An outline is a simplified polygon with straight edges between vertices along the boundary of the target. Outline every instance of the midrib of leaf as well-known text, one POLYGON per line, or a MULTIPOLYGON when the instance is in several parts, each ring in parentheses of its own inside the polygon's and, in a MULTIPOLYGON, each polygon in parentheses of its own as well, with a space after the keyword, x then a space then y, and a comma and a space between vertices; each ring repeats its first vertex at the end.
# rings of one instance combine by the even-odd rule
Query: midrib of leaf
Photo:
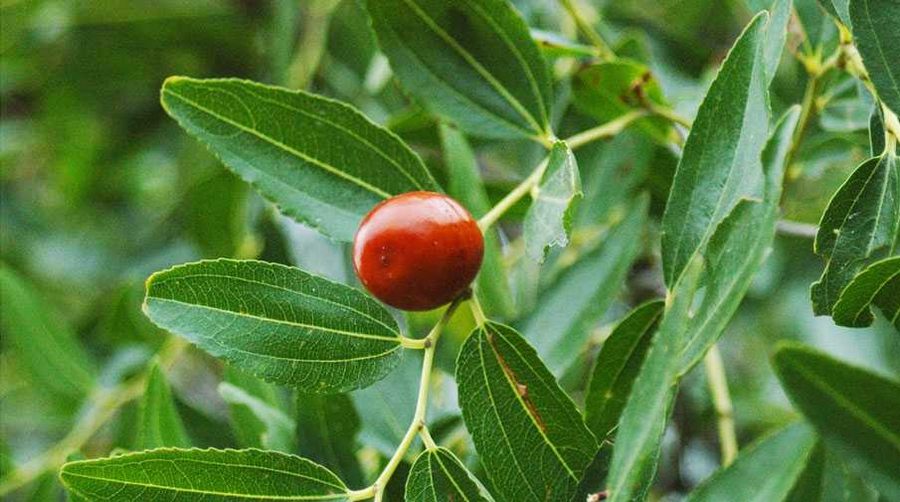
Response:
POLYGON ((507 35, 494 20, 491 16, 486 13, 477 3, 470 0, 465 0, 467 4, 474 10, 489 24, 493 27, 509 50, 513 53, 523 69, 525 73, 534 96, 537 100, 543 121, 547 123, 548 119, 546 113, 546 109, 544 100, 530 67, 524 59, 519 49, 507 36, 507 35))
MULTIPOLYGON (((424 188, 419 181, 414 178, 396 159, 390 156, 382 150, 376 145, 352 131, 335 122, 327 120, 323 117, 272 99, 263 96, 255 92, 248 87, 245 91, 262 101, 295 112, 310 118, 318 122, 323 123, 335 128, 357 140, 373 150, 381 157, 393 165, 415 186, 419 188, 424 188)), ((393 135, 392 131, 386 130, 388 134, 393 135)), ((430 173, 425 169, 425 173, 430 177, 430 173)), ((415 156, 415 152, 408 152, 410 153, 415 156)))
POLYGON ((864 1, 865 18, 869 26, 870 31, 874 35, 875 43, 879 56, 888 76, 893 84, 894 91, 900 96, 900 86, 894 77, 893 73, 889 70, 894 66, 886 59, 879 34, 876 32, 874 23, 872 19, 869 4, 869 0, 864 1))
MULTIPOLYGON (((490 380, 487 374, 487 369, 486 360, 483 349, 483 343, 478 343, 479 356, 487 394, 492 404, 491 408, 497 420, 498 425, 501 430, 501 434, 510 451, 514 451, 504 423, 498 412, 498 407, 492 390, 490 386, 490 380)), ((512 454, 512 460, 521 479, 525 480, 525 485, 534 497, 540 498, 530 483, 530 479, 523 471, 516 456, 512 454)), ((514 393, 517 394, 517 390, 513 389, 514 393)))
POLYGON ((429 28, 442 39, 456 52, 504 98, 535 130, 528 132, 543 132, 543 128, 539 125, 535 119, 523 106, 517 99, 513 96, 466 50, 461 46, 448 34, 435 23, 433 18, 430 17, 423 11, 411 0, 402 0, 424 23, 429 28))
POLYGON ((210 109, 205 107, 194 101, 169 89, 164 88, 163 92, 168 94, 199 110, 248 134, 250 134, 283 150, 309 163, 317 166, 334 175, 345 179, 385 199, 392 197, 390 194, 362 180, 342 171, 331 165, 309 156, 269 136, 263 134, 251 128, 245 126, 229 118, 223 116, 210 109))
MULTIPOLYGON (((848 209, 844 215, 840 224, 836 227, 839 231, 834 243, 829 251, 825 270, 826 272, 830 269, 833 258, 834 250, 838 248, 839 243, 843 242, 843 228, 859 202, 861 196, 879 170, 879 166, 877 163, 863 184, 861 188, 857 190, 848 209)), ((880 209, 875 216, 875 225, 871 233, 869 243, 866 248, 866 256, 871 251, 871 244, 877 231, 880 212, 880 209)), ((824 289, 825 301, 825 305, 831 305, 832 298, 830 293, 831 289, 827 283, 821 285, 824 289)), ((890 176, 886 176, 885 181, 884 188, 881 193, 882 197, 879 197, 879 209, 883 203, 883 196, 890 176)))
MULTIPOLYGON (((299 495, 275 495, 245 494, 233 492, 205 490, 190 488, 179 488, 161 485, 106 478, 73 473, 69 472, 65 476, 76 477, 96 481, 168 491, 182 493, 186 493, 221 496, 250 499, 279 500, 333 500, 346 498, 346 489, 340 488, 344 493, 336 494, 307 496, 299 495)), ((325 483, 317 478, 306 478, 331 486, 335 486, 325 483)), ((77 488, 73 490, 77 492, 86 498, 88 496, 77 488)))
MULTIPOLYGON (((464 501, 469 502, 470 499, 467 497, 464 491, 457 483, 453 476, 449 471, 441 460, 439 451, 436 451, 433 456, 442 470, 450 481, 456 490, 456 492, 462 496, 464 501)), ((429 470, 431 470, 431 455, 429 455, 429 470)), ((435 497, 435 502, 438 500, 435 497)))
POLYGON ((852 401, 846 399, 835 389, 822 380, 816 373, 808 371, 802 363, 795 361, 794 369, 808 379, 808 382, 821 390, 866 425, 881 436, 890 444, 900 451, 900 437, 896 437, 892 435, 890 430, 885 429, 880 422, 855 405, 852 401))
MULTIPOLYGON (((900 275, 900 270, 898 270, 891 275, 876 289, 872 293, 865 302, 861 304, 861 308, 854 313, 854 323, 856 323, 863 314, 869 307, 869 306, 883 289, 890 282, 900 275)), ((892 321, 896 319, 897 314, 896 313, 892 321)), ((899 309, 897 313, 900 313, 899 309)))
MULTIPOLYGON (((509 372, 503 371, 505 378, 523 411, 529 418, 546 443, 563 466, 571 478, 577 482, 579 478, 572 470, 559 453, 554 444, 550 441, 541 425, 530 411, 528 406, 525 402, 517 388, 516 383, 511 380, 509 372)), ((538 374, 512 343, 506 343, 506 346, 518 355, 520 360, 531 370, 532 375, 538 376, 538 374)), ((492 344, 488 342, 498 360, 498 364, 504 365, 503 357, 492 344)), ((502 341, 506 342, 505 336, 498 336, 502 341)), ((546 385, 546 382, 539 380, 542 384, 546 385)))
POLYGON ((212 306, 190 303, 179 300, 157 297, 152 297, 156 302, 172 303, 186 306, 187 307, 212 311, 235 316, 258 320, 263 322, 277 324, 286 325, 299 328, 333 333, 352 338, 368 339, 400 343, 400 339, 362 333, 346 331, 328 327, 304 324, 292 321, 263 317, 253 314, 236 312, 212 306))
MULTIPOLYGON (((366 318, 382 326, 389 331, 395 332, 396 330, 370 314, 354 308, 350 305, 342 304, 323 297, 311 295, 299 290, 291 289, 287 287, 246 278, 234 275, 215 274, 207 273, 192 273, 192 274, 153 280, 153 284, 159 285, 198 277, 215 279, 232 280, 278 290, 291 294, 332 305, 342 310, 347 310, 366 318)), ((281 268, 288 271, 293 270, 289 267, 272 263, 275 268, 281 268)), ((164 300, 170 300, 157 296, 153 296, 152 298, 164 300)), ((382 337, 388 340, 397 340, 394 338, 382 337)), ((179 301, 173 299, 169 301, 179 301)), ((224 261, 226 264, 229 260, 224 261)))

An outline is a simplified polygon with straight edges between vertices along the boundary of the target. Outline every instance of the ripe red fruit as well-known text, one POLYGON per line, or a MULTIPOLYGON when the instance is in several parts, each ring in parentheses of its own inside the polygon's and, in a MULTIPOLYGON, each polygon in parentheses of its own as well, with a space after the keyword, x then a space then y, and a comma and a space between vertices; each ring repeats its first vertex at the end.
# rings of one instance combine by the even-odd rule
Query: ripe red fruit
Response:
POLYGON ((483 237, 477 223, 468 211, 452 198, 438 193, 421 191, 398 195, 380 203, 363 219, 354 239, 353 258, 356 273, 364 286, 376 297, 387 304, 405 310, 430 310, 454 300, 470 284, 477 274, 483 257, 483 237))

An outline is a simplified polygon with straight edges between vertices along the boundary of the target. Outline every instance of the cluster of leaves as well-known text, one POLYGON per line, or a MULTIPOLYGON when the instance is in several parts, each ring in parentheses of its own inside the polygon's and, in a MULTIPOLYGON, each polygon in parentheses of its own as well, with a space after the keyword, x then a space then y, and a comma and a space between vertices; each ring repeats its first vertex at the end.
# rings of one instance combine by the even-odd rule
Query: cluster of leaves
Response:
MULTIPOLYGON (((368 0, 349 17, 367 17, 391 70, 415 104, 384 127, 352 105, 316 94, 236 79, 168 78, 160 96, 167 114, 280 212, 325 236, 329 251, 350 241, 361 218, 380 200, 412 190, 446 190, 472 210, 486 233, 486 258, 472 298, 451 304, 424 339, 409 335, 425 320, 409 316, 405 322, 360 290, 325 274, 268 261, 229 258, 191 262, 155 273, 146 281, 143 311, 156 327, 174 334, 146 369, 110 390, 95 392, 100 377, 74 336, 42 308, 40 294, 8 267, 2 271, 3 333, 35 376, 74 404, 88 398, 87 415, 56 450, 3 478, 3 487, 17 487, 30 470, 59 465, 125 402, 141 395, 133 452, 65 463, 58 474, 73 499, 352 500, 571 500, 604 494, 615 501, 647 499, 663 457, 664 437, 682 381, 720 339, 771 251, 781 212, 783 185, 809 126, 817 85, 828 73, 846 70, 871 94, 864 127, 870 130, 872 157, 853 171, 824 210, 814 247, 827 266, 812 288, 812 306, 839 324, 864 327, 874 322, 873 305, 900 327, 900 169, 897 158, 900 102, 896 5, 888 0, 856 0, 823 6, 836 18, 829 23, 841 39, 829 61, 802 52, 814 94, 800 106, 774 106, 770 91, 796 10, 788 0, 777 0, 749 21, 710 82, 691 122, 677 116, 636 43, 608 47, 569 0, 561 2, 593 45, 580 45, 558 35, 533 31, 508 0, 368 0), (228 407, 239 449, 195 449, 166 377, 173 362, 187 352, 182 339, 229 365, 217 392, 228 407), (606 318, 639 254, 658 235, 660 265, 650 302, 639 296, 606 318), (515 187, 494 192, 481 175, 476 149, 516 150, 514 158, 530 167, 515 187), (445 169, 437 170, 411 146, 433 134, 445 169), (468 302, 474 316, 454 339, 452 318, 468 302), (595 355, 595 326, 620 316, 595 355), (357 438, 377 450, 374 468, 357 456, 357 438), (596 141, 613 137, 601 160, 584 166, 596 141), (518 210, 522 221, 508 233, 494 224, 518 210), (548 58, 561 66, 563 78, 554 78, 548 58), (433 367, 439 347, 450 363, 433 367), (668 163, 670 175, 649 172, 668 163)), ((690 499, 818 500, 834 490, 828 474, 837 472, 846 493, 900 498, 900 384, 798 344, 783 344, 773 359, 782 386, 804 418, 753 444, 688 495, 690 499)), ((227 178, 197 189, 226 206, 213 219, 244 206, 242 186, 227 178)), ((276 79, 297 88, 310 77, 301 70, 313 57, 298 49, 299 63, 286 64, 276 79)), ((249 244, 201 234, 199 241, 214 243, 222 256, 247 257, 249 244)), ((337 2, 314 1, 305 13, 312 20, 338 10, 337 2)), ((363 87, 380 78, 374 62, 363 87)), ((198 215, 200 230, 211 223, 198 215)))

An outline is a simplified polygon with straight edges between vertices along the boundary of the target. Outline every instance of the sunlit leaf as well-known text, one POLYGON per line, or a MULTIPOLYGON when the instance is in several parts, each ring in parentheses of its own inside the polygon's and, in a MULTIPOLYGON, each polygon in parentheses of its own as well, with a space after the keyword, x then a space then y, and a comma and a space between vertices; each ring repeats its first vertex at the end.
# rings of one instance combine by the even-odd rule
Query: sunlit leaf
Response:
POLYGON ((565 142, 559 140, 552 148, 541 180, 537 186, 534 200, 526 215, 523 228, 527 256, 534 260, 542 263, 548 250, 553 247, 565 247, 568 243, 572 225, 573 214, 582 196, 580 176, 576 159, 571 150, 565 142))
POLYGON ((424 102, 427 106, 460 126, 463 130, 479 136, 503 138, 546 136, 549 128, 549 108, 552 97, 549 73, 525 23, 507 0, 367 0, 366 4, 382 49, 390 60, 392 68, 406 89, 424 102))
POLYGON ((768 14, 762 13, 754 18, 734 45, 702 103, 695 119, 675 175, 663 219, 662 254, 666 284, 673 286, 695 252, 706 244, 719 222, 726 217, 741 199, 763 199, 764 187, 760 156, 766 142, 769 119, 764 51, 768 14))
POLYGON ((492 498, 452 452, 444 448, 423 451, 416 459, 412 467, 407 480, 405 492, 405 502, 456 502, 460 501, 481 502, 491 502, 492 498))
POLYGON ((305 459, 276 452, 255 450, 175 449, 158 449, 104 458, 73 462, 63 465, 60 476, 68 491, 87 500, 132 500, 163 499, 175 501, 199 500, 218 501, 240 500, 257 501, 277 500, 286 501, 304 501, 313 500, 346 501, 348 489, 340 479, 325 468, 305 459))
POLYGON ((184 128, 208 147, 226 166, 255 187, 285 213, 335 239, 350 242, 362 217, 378 202, 393 195, 416 190, 438 190, 437 185, 419 158, 396 136, 375 124, 349 105, 314 95, 237 79, 199 80, 181 77, 167 79, 162 89, 162 103, 166 110, 184 128))
POLYGON ((900 383, 844 363, 802 345, 783 343, 774 356, 774 365, 786 393, 823 438, 830 450, 840 455, 850 469, 870 482, 888 498, 900 498, 900 383))
POLYGON ((255 261, 215 260, 181 265, 155 274, 148 279, 144 310, 154 323, 185 338, 215 356, 224 359, 242 370, 267 380, 311 392, 334 393, 365 387, 384 377, 399 361, 401 352, 400 337, 396 323, 384 307, 358 290, 307 273, 292 267, 255 261))
POLYGON ((456 372, 463 417, 496 495, 503 500, 530 501, 567 500, 574 495, 581 477, 597 450, 596 440, 584 424, 574 404, 559 386, 553 376, 541 362, 533 348, 513 329, 503 325, 489 322, 474 331, 465 342, 458 357, 456 372))

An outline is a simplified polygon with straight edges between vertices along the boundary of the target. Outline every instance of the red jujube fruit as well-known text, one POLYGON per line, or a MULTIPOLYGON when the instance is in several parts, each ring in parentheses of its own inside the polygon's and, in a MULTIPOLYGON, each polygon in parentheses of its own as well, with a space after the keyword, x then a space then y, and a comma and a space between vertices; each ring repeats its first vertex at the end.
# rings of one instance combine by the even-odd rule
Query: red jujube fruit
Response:
POLYGON ((450 302, 463 292, 477 275, 482 261, 484 244, 481 232, 472 215, 455 200, 443 194, 422 191, 402 194, 379 203, 362 221, 354 239, 353 260, 357 275, 366 289, 383 302, 399 309, 417 311, 430 310, 450 302))

